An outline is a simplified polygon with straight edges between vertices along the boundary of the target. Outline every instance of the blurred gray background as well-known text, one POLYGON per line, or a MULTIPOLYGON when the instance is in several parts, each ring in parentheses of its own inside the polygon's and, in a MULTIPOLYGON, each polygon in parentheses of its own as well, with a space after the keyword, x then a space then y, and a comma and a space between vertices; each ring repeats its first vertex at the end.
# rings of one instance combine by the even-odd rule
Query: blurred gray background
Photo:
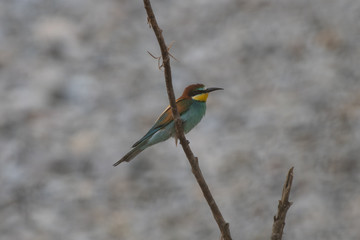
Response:
MULTIPOLYGON (((154 34, 147 24, 142 0, 0 0, 0 238, 25 240, 152 239, 219 239, 220 234, 181 149, 170 140, 148 149, 130 163, 113 168, 112 164, 125 154, 133 143, 145 134, 168 103, 162 72, 157 69, 157 62, 146 51, 159 56, 159 50, 154 34)), ((179 61, 172 61, 173 78, 176 95, 180 95, 184 87, 193 83, 203 83, 210 87, 222 87, 226 90, 213 93, 208 100, 207 116, 188 136, 193 150, 199 158, 203 173, 230 227, 234 239, 269 239, 273 220, 287 171, 291 166, 295 166, 295 176, 291 199, 294 203, 288 213, 284 239, 359 239, 360 203, 360 82, 360 0, 200 0, 168 1, 152 0, 153 7, 167 42, 176 41, 170 51, 179 61)))

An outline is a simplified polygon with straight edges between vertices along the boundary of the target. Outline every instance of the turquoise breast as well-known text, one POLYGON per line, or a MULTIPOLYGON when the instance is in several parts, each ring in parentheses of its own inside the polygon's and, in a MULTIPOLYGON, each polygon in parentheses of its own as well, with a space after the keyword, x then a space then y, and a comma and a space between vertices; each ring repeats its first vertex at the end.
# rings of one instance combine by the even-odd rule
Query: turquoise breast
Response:
POLYGON ((206 110, 206 102, 194 101, 193 102, 188 111, 187 111, 181 115, 181 118, 183 122, 184 132, 187 133, 197 125, 201 120, 205 114, 206 110))

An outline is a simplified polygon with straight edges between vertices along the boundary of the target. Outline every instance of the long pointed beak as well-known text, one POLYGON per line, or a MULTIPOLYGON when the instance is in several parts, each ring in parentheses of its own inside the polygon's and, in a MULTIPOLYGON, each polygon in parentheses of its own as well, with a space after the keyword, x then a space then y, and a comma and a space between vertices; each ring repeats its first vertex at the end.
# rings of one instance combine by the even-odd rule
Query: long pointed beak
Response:
POLYGON ((208 88, 204 90, 204 92, 208 92, 207 93, 218 90, 225 90, 222 88, 208 88))

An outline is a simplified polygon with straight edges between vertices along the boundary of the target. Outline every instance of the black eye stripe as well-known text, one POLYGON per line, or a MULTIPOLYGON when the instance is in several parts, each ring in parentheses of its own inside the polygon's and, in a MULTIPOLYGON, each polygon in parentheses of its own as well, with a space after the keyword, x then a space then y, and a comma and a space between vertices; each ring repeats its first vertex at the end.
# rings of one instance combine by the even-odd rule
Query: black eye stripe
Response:
POLYGON ((194 90, 191 95, 194 96, 200 94, 204 92, 203 90, 194 90))

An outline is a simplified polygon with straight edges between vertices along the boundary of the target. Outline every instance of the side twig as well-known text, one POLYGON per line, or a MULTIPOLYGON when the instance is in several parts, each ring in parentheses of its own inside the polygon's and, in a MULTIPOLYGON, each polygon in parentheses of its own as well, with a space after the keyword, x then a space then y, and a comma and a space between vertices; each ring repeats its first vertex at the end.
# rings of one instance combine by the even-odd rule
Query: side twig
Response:
POLYGON ((288 210, 292 204, 292 202, 289 202, 289 197, 291 189, 293 178, 293 171, 294 167, 292 167, 288 172, 286 180, 284 185, 283 188, 281 200, 279 200, 278 208, 278 212, 276 216, 274 216, 274 221, 272 231, 271 240, 280 240, 282 239, 283 231, 285 225, 285 221, 286 215, 288 210))
POLYGON ((199 167, 198 160, 194 155, 189 145, 189 141, 185 137, 180 116, 177 110, 174 92, 173 89, 170 64, 170 59, 167 46, 163 37, 162 32, 158 25, 154 14, 151 5, 150 0, 143 0, 144 4, 148 17, 148 22, 154 31, 159 44, 162 56, 163 61, 164 73, 168 97, 174 118, 177 136, 181 144, 187 158, 191 166, 194 175, 212 212, 213 216, 217 223, 221 233, 222 239, 226 240, 230 240, 232 239, 230 234, 229 225, 224 219, 211 193, 199 167))

